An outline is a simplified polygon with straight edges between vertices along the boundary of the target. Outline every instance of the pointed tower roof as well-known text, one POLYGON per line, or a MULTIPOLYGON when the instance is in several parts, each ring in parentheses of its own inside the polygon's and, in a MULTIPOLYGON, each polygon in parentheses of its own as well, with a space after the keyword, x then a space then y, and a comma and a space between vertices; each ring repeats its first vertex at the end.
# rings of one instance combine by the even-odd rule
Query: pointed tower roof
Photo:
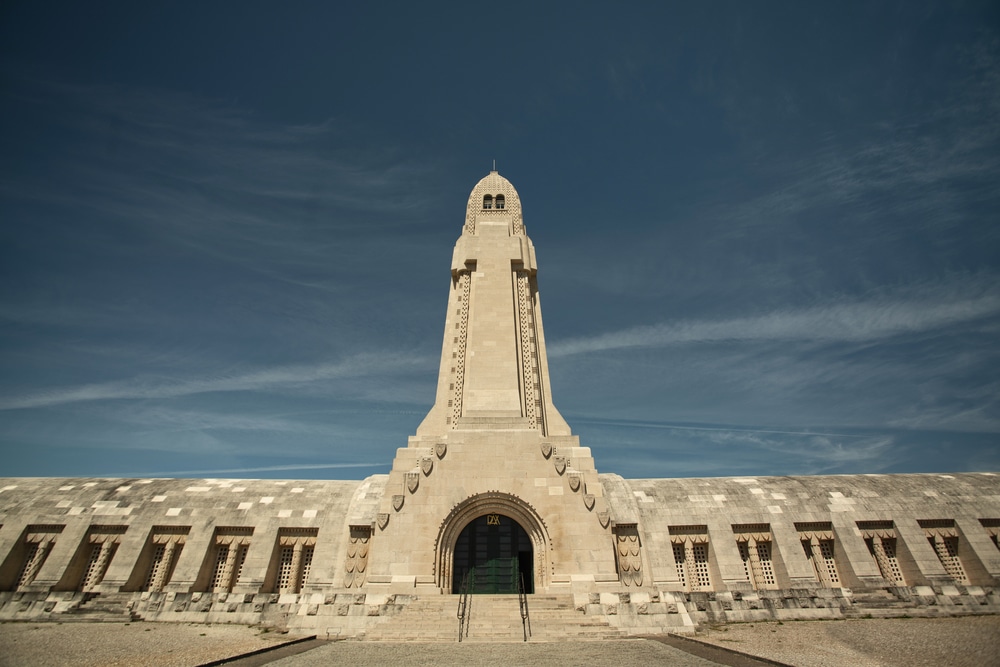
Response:
POLYGON ((477 222, 484 219, 494 221, 505 220, 509 222, 511 235, 524 235, 525 231, 523 223, 520 198, 512 184, 494 169, 478 182, 472 190, 467 205, 466 221, 462 234, 478 235, 477 222))

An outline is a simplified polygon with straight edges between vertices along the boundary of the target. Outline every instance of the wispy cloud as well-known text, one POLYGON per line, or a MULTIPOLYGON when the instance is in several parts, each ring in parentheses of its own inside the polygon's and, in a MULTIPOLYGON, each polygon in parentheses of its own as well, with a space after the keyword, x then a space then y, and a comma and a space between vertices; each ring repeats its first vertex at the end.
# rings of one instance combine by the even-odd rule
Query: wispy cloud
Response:
MULTIPOLYGON (((338 234, 358 235, 377 223, 382 229, 412 227, 428 209, 438 189, 426 186, 435 173, 434 164, 400 158, 392 148, 363 144, 364 128, 334 120, 307 126, 268 122, 230 103, 163 90, 75 84, 30 79, 13 74, 7 96, 21 96, 54 125, 73 129, 73 138, 45 168, 60 176, 37 180, 16 171, 0 182, 0 194, 9 201, 30 200, 44 205, 71 208, 109 224, 132 226, 164 243, 184 246, 274 277, 302 284, 316 284, 313 276, 296 275, 292 268, 329 266, 330 253, 342 246, 338 234)), ((116 244, 116 235, 107 235, 103 243, 116 244)), ((350 262, 353 255, 341 255, 340 262, 350 262)))
POLYGON ((112 475, 91 475, 92 477, 105 478, 166 478, 182 476, 186 477, 205 478, 209 475, 291 471, 363 468, 384 468, 388 464, 384 463, 363 463, 280 465, 218 469, 210 469, 169 471, 116 473, 112 475))
POLYGON ((591 419, 585 418, 574 418, 573 423, 648 429, 656 429, 672 431, 687 431, 732 434, 738 433, 755 434, 807 436, 814 437, 866 438, 871 436, 856 434, 820 432, 816 431, 769 429, 750 427, 690 425, 662 422, 643 421, 633 420, 611 420, 591 419))
POLYGON ((895 435, 881 433, 824 435, 738 428, 673 429, 666 427, 657 436, 632 438, 626 435, 627 445, 597 449, 598 463, 601 468, 625 471, 626 476, 649 477, 724 475, 742 474, 761 475, 816 474, 874 472, 888 469, 899 460, 900 452, 895 435))
POLYGON ((341 362, 312 365, 293 365, 279 366, 238 374, 177 380, 157 378, 137 378, 118 382, 96 383, 41 391, 24 396, 0 398, 0 410, 26 409, 97 400, 126 400, 168 398, 215 392, 234 392, 257 391, 273 388, 303 385, 322 381, 380 375, 430 369, 433 362, 428 358, 387 353, 373 354, 356 355, 341 362))
POLYGON ((633 327, 591 337, 556 341, 549 347, 549 354, 554 357, 627 348, 656 347, 692 343, 724 341, 837 341, 858 342, 873 341, 903 334, 919 333, 957 325, 965 325, 1000 314, 1000 292, 990 292, 956 300, 944 300, 939 297, 847 302, 794 310, 783 310, 757 316, 711 321, 687 321, 633 327))

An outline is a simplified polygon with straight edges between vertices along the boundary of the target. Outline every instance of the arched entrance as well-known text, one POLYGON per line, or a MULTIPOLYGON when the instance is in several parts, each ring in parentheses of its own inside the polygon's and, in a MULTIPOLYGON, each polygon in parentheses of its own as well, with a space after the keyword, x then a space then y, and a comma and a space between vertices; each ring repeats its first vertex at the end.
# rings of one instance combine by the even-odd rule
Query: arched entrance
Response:
POLYGON ((523 581, 526 593, 533 593, 533 568, 534 563, 532 543, 525 530, 512 518, 494 512, 474 519, 462 530, 454 547, 452 593, 459 593, 466 576, 470 574, 471 593, 494 594, 518 593, 519 583, 523 581))
MULTIPOLYGON (((441 524, 436 546, 435 570, 437 582, 443 592, 455 592, 460 590, 463 576, 468 569, 495 559, 517 559, 515 564, 508 560, 508 571, 515 570, 518 577, 523 574, 526 590, 530 592, 547 590, 550 562, 548 531, 544 521, 533 507, 516 496, 503 492, 492 491, 471 496, 455 506, 441 524)), ((503 577, 502 573, 485 579, 491 582, 503 577)), ((486 592, 477 585, 478 592, 486 592)))

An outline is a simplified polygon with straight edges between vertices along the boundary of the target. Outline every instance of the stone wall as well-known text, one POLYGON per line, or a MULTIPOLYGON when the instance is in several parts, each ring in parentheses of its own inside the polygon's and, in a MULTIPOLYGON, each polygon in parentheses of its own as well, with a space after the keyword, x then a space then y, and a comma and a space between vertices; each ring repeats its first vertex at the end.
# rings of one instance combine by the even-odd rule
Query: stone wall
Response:
MULTIPOLYGON (((567 507, 564 500, 581 492, 542 453, 538 459, 554 471, 546 485, 566 483, 564 494, 534 494, 530 503, 545 520, 538 527, 553 544, 584 573, 592 565, 578 561, 598 552, 611 566, 608 576, 542 580, 537 592, 565 595, 579 616, 597 617, 622 630, 644 632, 691 628, 697 623, 883 615, 945 615, 1000 612, 1000 546, 1000 476, 988 473, 759 478, 627 480, 615 475, 598 476, 611 520, 587 545, 551 529, 567 513, 591 514, 582 499, 567 507)), ((414 562, 396 556, 416 544, 413 529, 424 530, 428 544, 437 541, 451 505, 461 506, 465 496, 420 503, 419 484, 433 497, 432 475, 423 474, 416 490, 402 489, 417 520, 399 534, 379 530, 377 516, 394 494, 386 488, 394 476, 377 475, 362 481, 215 480, 1 479, 0 487, 0 619, 130 616, 150 620, 256 623, 314 628, 331 628, 353 637, 398 615, 414 598, 446 594, 440 562, 414 562), (407 568, 401 591, 392 588, 392 577, 368 577, 373 563, 392 568, 395 560, 404 568, 423 566, 422 586, 407 568)), ((534 489, 534 477, 503 484, 513 493, 534 489)), ((496 509, 487 504, 455 522, 450 535, 477 514, 496 509)))

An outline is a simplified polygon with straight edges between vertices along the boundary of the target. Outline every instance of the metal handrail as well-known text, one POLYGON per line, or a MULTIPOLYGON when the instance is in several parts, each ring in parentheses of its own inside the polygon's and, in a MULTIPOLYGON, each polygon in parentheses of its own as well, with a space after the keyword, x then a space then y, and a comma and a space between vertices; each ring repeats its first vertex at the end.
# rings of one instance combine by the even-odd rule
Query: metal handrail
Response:
POLYGON ((523 573, 519 573, 519 583, 518 592, 520 611, 524 635, 524 641, 526 642, 531 634, 531 630, 527 596, 524 583, 523 573))
POLYGON ((463 637, 468 637, 468 630, 471 613, 471 601, 470 594, 475 585, 474 582, 475 577, 474 568, 465 573, 460 589, 457 616, 459 624, 458 633, 458 641, 462 643, 463 637))

